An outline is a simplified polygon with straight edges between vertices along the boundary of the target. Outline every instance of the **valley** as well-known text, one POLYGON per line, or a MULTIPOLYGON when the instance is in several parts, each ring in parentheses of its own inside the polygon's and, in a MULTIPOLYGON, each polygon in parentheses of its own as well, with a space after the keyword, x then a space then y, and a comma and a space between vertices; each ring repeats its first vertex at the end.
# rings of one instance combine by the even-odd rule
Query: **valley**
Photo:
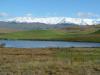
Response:
MULTIPOLYGON (((15 33, 12 29, 12 32, 4 33, 3 35, 3 30, 1 31, 2 33, 0 36, 0 39, 9 40, 39 40, 43 41, 41 40, 47 41, 45 40, 50 41, 71 41, 86 42, 100 42, 100 30, 99 25, 97 26, 83 26, 82 27, 80 26, 67 27, 63 28, 58 29, 60 28, 54 29, 40 29, 34 30, 36 29, 30 30, 22 30, 16 31, 15 29, 15 33)), ((4 32, 6 32, 5 30, 4 32)))
POLYGON ((0 75, 100 75, 100 0, 0 0, 0 75))

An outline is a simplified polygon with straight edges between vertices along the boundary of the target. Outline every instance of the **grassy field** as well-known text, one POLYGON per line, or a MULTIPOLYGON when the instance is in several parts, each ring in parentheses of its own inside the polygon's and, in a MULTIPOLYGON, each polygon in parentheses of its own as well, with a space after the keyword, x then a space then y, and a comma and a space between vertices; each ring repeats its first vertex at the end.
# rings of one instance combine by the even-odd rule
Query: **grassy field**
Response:
POLYGON ((0 75, 100 75, 100 48, 52 48, 36 49, 24 49, 8 48, 0 48, 0 75))
POLYGON ((0 35, 0 39, 5 39, 10 40, 8 39, 17 40, 55 40, 70 41, 75 41, 90 42, 100 42, 100 30, 90 29, 81 30, 76 28, 77 29, 73 28, 75 29, 71 29, 67 30, 69 29, 59 30, 37 30, 23 31, 15 32, 11 33, 7 33, 3 35, 4 34, 0 35))

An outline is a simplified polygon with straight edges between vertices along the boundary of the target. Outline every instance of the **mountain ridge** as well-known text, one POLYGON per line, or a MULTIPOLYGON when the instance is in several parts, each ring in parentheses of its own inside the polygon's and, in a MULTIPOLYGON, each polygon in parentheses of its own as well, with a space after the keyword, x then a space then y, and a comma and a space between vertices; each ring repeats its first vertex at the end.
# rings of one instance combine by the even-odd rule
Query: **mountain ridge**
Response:
POLYGON ((67 23, 71 24, 84 25, 91 25, 100 24, 100 19, 99 18, 97 19, 85 19, 77 18, 63 17, 39 17, 41 18, 37 17, 38 18, 34 17, 36 18, 32 17, 17 17, 9 19, 8 19, 5 21, 10 22, 24 23, 38 23, 51 24, 51 25, 54 24, 58 24, 67 23))

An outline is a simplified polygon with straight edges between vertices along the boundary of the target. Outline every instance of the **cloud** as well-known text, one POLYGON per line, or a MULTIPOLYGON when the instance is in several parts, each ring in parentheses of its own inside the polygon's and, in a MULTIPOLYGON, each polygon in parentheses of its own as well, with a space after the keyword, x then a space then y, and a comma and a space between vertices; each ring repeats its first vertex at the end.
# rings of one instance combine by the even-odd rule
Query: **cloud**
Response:
POLYGON ((98 15, 93 13, 87 12, 89 13, 79 12, 78 11, 77 15, 82 18, 96 18, 100 17, 100 15, 98 15))
POLYGON ((0 17, 7 17, 9 15, 7 13, 3 12, 1 12, 0 15, 0 17))

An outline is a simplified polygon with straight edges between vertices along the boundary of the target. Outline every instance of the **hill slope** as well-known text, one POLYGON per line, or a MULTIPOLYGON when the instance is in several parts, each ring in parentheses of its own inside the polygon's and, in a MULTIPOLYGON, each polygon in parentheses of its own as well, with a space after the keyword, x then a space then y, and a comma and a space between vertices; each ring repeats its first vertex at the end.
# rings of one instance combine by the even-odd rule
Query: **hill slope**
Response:
POLYGON ((72 26, 78 26, 76 24, 68 23, 54 24, 48 24, 35 22, 33 23, 24 23, 10 22, 6 22, 0 21, 0 28, 5 29, 10 29, 15 30, 13 29, 17 30, 15 29, 20 30, 35 30, 39 29, 37 30, 44 29, 59 29, 72 26))
POLYGON ((100 42, 100 34, 94 34, 94 31, 93 32, 87 31, 79 31, 77 32, 73 31, 75 32, 70 32, 63 30, 33 30, 29 31, 25 31, 10 33, 6 34, 2 35, 4 34, 0 35, 0 39, 4 39, 11 40, 9 39, 16 40, 54 40, 58 41, 56 40, 65 41, 78 41, 82 42, 80 41, 85 42, 100 42), (91 34, 92 32, 93 34, 91 34))

